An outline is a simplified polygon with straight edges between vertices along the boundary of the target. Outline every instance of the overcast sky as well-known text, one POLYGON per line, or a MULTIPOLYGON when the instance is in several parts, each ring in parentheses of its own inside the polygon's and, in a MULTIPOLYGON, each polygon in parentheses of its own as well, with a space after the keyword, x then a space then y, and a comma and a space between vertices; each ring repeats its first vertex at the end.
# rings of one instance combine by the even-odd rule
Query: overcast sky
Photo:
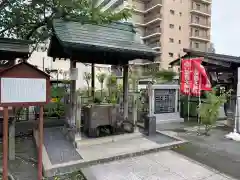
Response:
POLYGON ((212 30, 211 34, 212 42, 213 42, 216 49, 216 53, 220 53, 238 56, 240 56, 240 8, 239 10, 240 4, 240 0, 212 0, 212 30))

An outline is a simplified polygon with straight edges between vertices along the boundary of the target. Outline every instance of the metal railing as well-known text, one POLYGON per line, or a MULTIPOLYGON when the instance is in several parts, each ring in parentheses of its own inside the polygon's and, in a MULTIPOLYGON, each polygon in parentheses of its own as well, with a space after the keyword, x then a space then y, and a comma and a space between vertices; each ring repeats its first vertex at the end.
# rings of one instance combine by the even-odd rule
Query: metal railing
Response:
POLYGON ((147 10, 159 4, 162 5, 162 0, 159 0, 155 1, 157 0, 153 0, 145 4, 145 10, 147 10))
POLYGON ((154 13, 156 14, 150 14, 146 17, 144 19, 144 23, 149 23, 149 22, 154 20, 158 18, 162 19, 162 14, 158 13, 154 13))
POLYGON ((206 39, 210 40, 210 36, 208 35, 204 35, 200 34, 190 33, 190 37, 201 38, 202 39, 206 39))
POLYGON ((159 47, 161 46, 161 43, 160 42, 157 42, 153 43, 146 43, 148 46, 152 48, 159 47))
POLYGON ((211 26, 211 22, 209 22, 199 21, 193 20, 192 19, 191 24, 198 24, 198 25, 210 27, 211 26))
POLYGON ((211 15, 209 14, 211 14, 211 10, 207 8, 200 8, 200 9, 196 7, 192 7, 192 11, 196 11, 201 12, 207 14, 211 15))
POLYGON ((161 29, 159 26, 158 28, 150 29, 151 30, 146 30, 144 36, 148 36, 156 33, 161 33, 161 29))

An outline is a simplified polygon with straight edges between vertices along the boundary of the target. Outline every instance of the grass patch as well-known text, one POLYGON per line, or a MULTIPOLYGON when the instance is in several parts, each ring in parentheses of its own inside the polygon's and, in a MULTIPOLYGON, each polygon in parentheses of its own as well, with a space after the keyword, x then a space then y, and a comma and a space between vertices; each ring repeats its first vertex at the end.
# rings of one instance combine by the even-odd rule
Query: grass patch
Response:
POLYGON ((45 178, 44 180, 87 180, 84 175, 83 175, 81 171, 77 171, 75 172, 59 176, 57 176, 49 178, 45 178))

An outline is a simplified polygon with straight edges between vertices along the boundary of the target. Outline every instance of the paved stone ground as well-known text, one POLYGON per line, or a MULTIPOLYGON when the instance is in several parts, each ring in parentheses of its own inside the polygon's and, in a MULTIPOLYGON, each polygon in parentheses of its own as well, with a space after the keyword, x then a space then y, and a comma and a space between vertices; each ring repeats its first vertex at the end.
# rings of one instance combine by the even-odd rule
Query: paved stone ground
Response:
POLYGON ((174 123, 164 124, 158 125, 157 130, 168 130, 177 131, 179 136, 189 141, 190 143, 184 145, 180 148, 173 151, 175 151, 204 164, 217 170, 221 172, 229 175, 236 178, 236 179, 240 179, 240 173, 239 169, 240 165, 240 143, 223 138, 229 131, 226 129, 222 129, 216 128, 211 131, 211 136, 197 136, 196 132, 186 132, 179 130, 185 128, 184 124, 174 123))
POLYGON ((93 167, 83 169, 82 171, 89 179, 94 180, 148 180, 233 180, 233 179, 217 172, 193 161, 188 159, 187 158, 172 151, 162 151, 160 152, 146 155, 129 159, 126 159, 104 164, 92 166, 93 167))
POLYGON ((52 164, 58 164, 71 161, 76 161, 82 159, 82 158, 70 142, 70 141, 67 140, 62 133, 58 128, 44 128, 44 144, 50 160, 52 164))
MULTIPOLYGON (((36 148, 33 137, 29 137, 21 138, 17 138, 16 141, 16 160, 12 161, 9 161, 9 170, 14 176, 17 180, 37 180, 37 155, 36 148)), ((58 180, 85 180, 85 179, 81 174, 81 173, 76 172, 71 174, 58 177, 58 180)), ((2 155, 2 145, 0 142, 0 155, 2 155)), ((46 180, 55 180, 54 177, 53 178, 45 179, 46 180)), ((0 158, 0 167, 2 164, 2 158, 0 158)))

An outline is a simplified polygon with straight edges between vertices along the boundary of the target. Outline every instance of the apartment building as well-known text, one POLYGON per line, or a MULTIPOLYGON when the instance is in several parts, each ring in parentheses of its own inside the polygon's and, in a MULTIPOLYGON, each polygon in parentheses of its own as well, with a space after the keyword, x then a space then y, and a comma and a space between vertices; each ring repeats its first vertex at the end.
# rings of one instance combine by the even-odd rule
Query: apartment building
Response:
POLYGON ((101 6, 103 11, 108 10, 118 11, 123 8, 133 8, 133 17, 128 20, 135 25, 137 31, 142 38, 143 42, 159 52, 159 55, 155 61, 160 63, 160 67, 167 69, 170 62, 183 54, 183 48, 188 48, 200 51, 207 51, 210 46, 211 13, 211 0, 99 0, 96 6, 101 6))

